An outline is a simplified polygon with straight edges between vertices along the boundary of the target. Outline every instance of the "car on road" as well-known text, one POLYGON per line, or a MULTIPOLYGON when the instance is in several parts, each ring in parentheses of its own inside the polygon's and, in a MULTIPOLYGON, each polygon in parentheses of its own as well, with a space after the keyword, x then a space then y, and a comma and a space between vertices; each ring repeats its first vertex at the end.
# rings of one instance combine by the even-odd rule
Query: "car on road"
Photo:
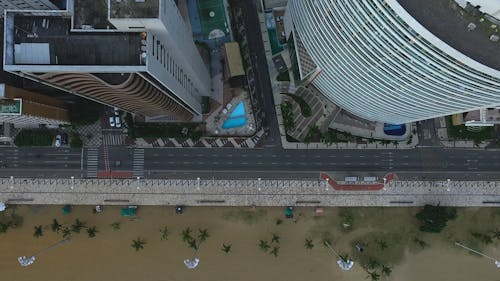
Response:
POLYGON ((62 138, 61 135, 57 135, 55 139, 55 145, 56 147, 60 147, 61 146, 61 142, 62 138))
POLYGON ((115 124, 117 128, 121 128, 121 123, 120 118, 119 116, 115 116, 115 124))
POLYGON ((114 107, 113 110, 114 115, 117 115, 118 117, 119 113, 119 109, 116 107, 114 107))
POLYGON ((61 144, 64 145, 68 145, 68 135, 67 133, 63 133, 61 136, 61 144))
POLYGON ((109 116, 109 124, 111 127, 115 127, 115 119, 112 115, 110 118, 109 116))

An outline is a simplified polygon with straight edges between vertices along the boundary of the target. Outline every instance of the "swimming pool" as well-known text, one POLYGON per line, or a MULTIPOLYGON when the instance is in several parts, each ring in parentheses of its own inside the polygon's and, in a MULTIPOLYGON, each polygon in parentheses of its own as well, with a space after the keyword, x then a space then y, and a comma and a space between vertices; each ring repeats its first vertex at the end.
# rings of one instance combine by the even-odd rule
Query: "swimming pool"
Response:
POLYGON ((229 116, 227 120, 223 123, 222 128, 224 129, 228 129, 235 128, 243 126, 247 123, 247 119, 245 115, 245 109, 243 101, 240 101, 233 111, 229 116))
POLYGON ((405 134, 406 132, 406 128, 405 124, 400 125, 384 123, 384 133, 388 135, 393 135, 400 136, 405 134))

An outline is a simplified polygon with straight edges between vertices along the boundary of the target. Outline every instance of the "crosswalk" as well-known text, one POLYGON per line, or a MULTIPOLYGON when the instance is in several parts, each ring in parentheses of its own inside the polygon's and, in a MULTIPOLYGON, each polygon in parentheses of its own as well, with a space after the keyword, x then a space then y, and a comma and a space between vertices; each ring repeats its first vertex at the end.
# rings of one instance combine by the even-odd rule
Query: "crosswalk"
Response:
POLYGON ((95 178, 97 177, 98 163, 98 157, 99 149, 97 148, 88 148, 87 153, 87 177, 90 178, 95 178))
POLYGON ((144 149, 134 149, 133 160, 133 173, 134 177, 144 177, 144 149))
POLYGON ((103 134, 103 140, 106 145, 112 145, 110 146, 119 145, 125 145, 126 135, 122 134, 103 134))

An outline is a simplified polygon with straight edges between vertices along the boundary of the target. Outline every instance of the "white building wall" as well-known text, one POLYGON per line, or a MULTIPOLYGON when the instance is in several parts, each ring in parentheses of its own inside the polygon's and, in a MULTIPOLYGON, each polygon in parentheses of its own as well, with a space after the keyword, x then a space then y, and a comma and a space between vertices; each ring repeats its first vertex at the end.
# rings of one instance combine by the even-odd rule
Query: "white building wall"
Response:
POLYGON ((294 25, 311 57, 322 71, 312 83, 335 103, 354 114, 370 120, 400 124, 488 107, 500 106, 500 71, 485 66, 460 53, 429 32, 407 13, 396 0, 361 0, 357 1, 343 0, 334 1, 324 0, 307 1, 297 0, 290 0, 288 5, 294 25))
POLYGON ((148 35, 147 38, 147 72, 169 89, 190 106, 196 113, 201 114, 201 95, 211 95, 211 84, 210 75, 207 67, 203 61, 194 43, 191 33, 186 27, 183 19, 178 10, 177 6, 173 0, 160 0, 159 13, 158 18, 148 18, 142 19, 132 18, 110 18, 110 22, 121 31, 141 30, 137 28, 131 29, 129 27, 139 27, 143 26, 148 35))

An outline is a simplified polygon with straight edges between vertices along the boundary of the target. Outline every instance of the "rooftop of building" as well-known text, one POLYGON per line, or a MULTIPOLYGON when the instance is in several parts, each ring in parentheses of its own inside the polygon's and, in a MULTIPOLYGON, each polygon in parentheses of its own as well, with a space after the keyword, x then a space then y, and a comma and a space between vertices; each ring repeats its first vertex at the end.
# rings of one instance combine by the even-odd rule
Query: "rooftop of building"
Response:
POLYGON ((157 18, 159 15, 159 0, 110 0, 110 17, 113 18, 157 18))
POLYGON ((429 31, 453 48, 474 60, 482 64, 495 69, 500 70, 500 43, 490 41, 489 38, 492 33, 498 32, 491 28, 491 24, 488 20, 480 21, 481 17, 472 15, 472 13, 467 12, 459 6, 454 1, 444 0, 397 0, 402 7, 414 18, 429 31), (472 31, 468 31, 468 25, 471 23, 476 24, 477 28, 472 31))
POLYGON ((108 21, 108 0, 73 0, 74 7, 73 24, 74 24, 73 28, 78 29, 115 29, 113 25, 108 21))
POLYGON ((25 16, 21 14, 16 14, 14 20, 15 29, 14 34, 15 52, 14 50, 15 64, 86 65, 97 65, 130 66, 141 65, 141 32, 128 32, 124 33, 120 32, 70 32, 71 19, 62 17, 38 16, 25 16), (40 43, 38 44, 28 44, 30 43, 40 43))

